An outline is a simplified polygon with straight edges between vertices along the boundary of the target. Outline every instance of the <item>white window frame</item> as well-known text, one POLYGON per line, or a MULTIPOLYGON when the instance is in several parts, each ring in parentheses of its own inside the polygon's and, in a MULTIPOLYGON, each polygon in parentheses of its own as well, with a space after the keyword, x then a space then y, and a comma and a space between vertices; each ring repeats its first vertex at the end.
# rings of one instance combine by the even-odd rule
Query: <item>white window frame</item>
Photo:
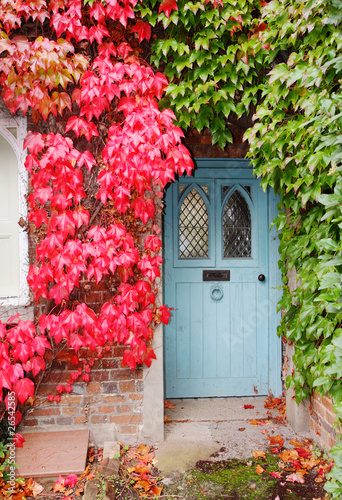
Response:
MULTIPOLYGON (((17 158, 18 172, 18 189, 19 197, 18 201, 19 213, 19 223, 20 217, 27 221, 27 205, 28 183, 28 174, 25 168, 25 164, 26 152, 23 148, 23 143, 27 133, 27 121, 25 117, 21 116, 13 116, 1 102, 0 107, 0 134, 11 146, 17 158), (10 130, 10 129, 16 128, 16 138, 10 130)), ((27 278, 29 268, 28 235, 24 228, 20 227, 18 223, 19 235, 19 263, 20 269, 19 280, 19 294, 15 296, 5 297, 0 297, 0 306, 25 306, 30 304, 30 293, 27 278)))

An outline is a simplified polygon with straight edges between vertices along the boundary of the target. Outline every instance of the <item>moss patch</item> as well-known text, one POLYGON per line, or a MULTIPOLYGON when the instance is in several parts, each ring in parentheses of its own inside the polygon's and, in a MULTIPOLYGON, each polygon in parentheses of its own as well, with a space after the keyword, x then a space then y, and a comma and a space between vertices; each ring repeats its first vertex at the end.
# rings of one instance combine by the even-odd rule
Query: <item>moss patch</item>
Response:
POLYGON ((317 498, 322 498, 326 495, 321 485, 314 482, 317 472, 311 472, 305 476, 305 484, 286 482, 285 478, 291 472, 283 472, 284 479, 275 478, 268 473, 279 470, 277 455, 267 454, 266 459, 232 460, 217 462, 198 462, 195 468, 185 474, 181 480, 165 487, 163 493, 166 497, 172 499, 172 495, 189 500, 222 499, 240 500, 244 499, 253 500, 274 500, 278 496, 283 500, 297 500, 317 498), (265 471, 260 474, 256 474, 256 469, 259 464, 265 471))

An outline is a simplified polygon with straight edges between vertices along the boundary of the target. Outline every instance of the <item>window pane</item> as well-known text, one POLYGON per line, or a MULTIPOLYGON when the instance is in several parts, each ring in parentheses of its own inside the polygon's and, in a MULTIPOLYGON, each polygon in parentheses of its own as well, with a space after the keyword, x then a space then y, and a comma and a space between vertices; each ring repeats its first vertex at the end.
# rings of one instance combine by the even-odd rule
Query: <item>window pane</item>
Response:
POLYGON ((196 189, 192 189, 188 195, 187 195, 182 204, 179 217, 179 258, 182 259, 209 258, 208 232, 208 213, 206 205, 203 199, 196 189))
POLYGON ((236 190, 229 199, 228 199, 224 209, 222 222, 223 230, 223 258, 246 257, 251 257, 251 214, 247 203, 243 196, 236 190))

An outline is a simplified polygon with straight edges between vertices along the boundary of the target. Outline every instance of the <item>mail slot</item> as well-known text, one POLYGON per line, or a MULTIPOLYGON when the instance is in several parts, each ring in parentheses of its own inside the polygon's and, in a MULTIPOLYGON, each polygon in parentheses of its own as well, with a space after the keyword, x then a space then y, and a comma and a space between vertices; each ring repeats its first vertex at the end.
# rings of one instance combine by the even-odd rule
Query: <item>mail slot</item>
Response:
POLYGON ((203 273, 203 281, 230 281, 230 270, 204 270, 203 273))

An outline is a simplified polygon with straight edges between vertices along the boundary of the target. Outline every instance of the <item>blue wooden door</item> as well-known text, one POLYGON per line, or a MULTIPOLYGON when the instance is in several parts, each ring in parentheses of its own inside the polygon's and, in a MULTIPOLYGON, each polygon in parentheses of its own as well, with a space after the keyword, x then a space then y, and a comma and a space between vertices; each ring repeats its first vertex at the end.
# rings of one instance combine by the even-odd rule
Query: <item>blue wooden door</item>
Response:
POLYGON ((227 168, 227 161, 224 168, 216 168, 217 162, 213 161, 211 168, 197 168, 193 177, 183 177, 168 188, 165 203, 164 235, 165 251, 164 284, 165 303, 173 308, 171 320, 165 331, 165 390, 167 398, 229 396, 267 394, 269 390, 269 353, 268 348, 269 326, 269 232, 268 195, 263 192, 246 161, 231 162, 235 168, 227 168))

